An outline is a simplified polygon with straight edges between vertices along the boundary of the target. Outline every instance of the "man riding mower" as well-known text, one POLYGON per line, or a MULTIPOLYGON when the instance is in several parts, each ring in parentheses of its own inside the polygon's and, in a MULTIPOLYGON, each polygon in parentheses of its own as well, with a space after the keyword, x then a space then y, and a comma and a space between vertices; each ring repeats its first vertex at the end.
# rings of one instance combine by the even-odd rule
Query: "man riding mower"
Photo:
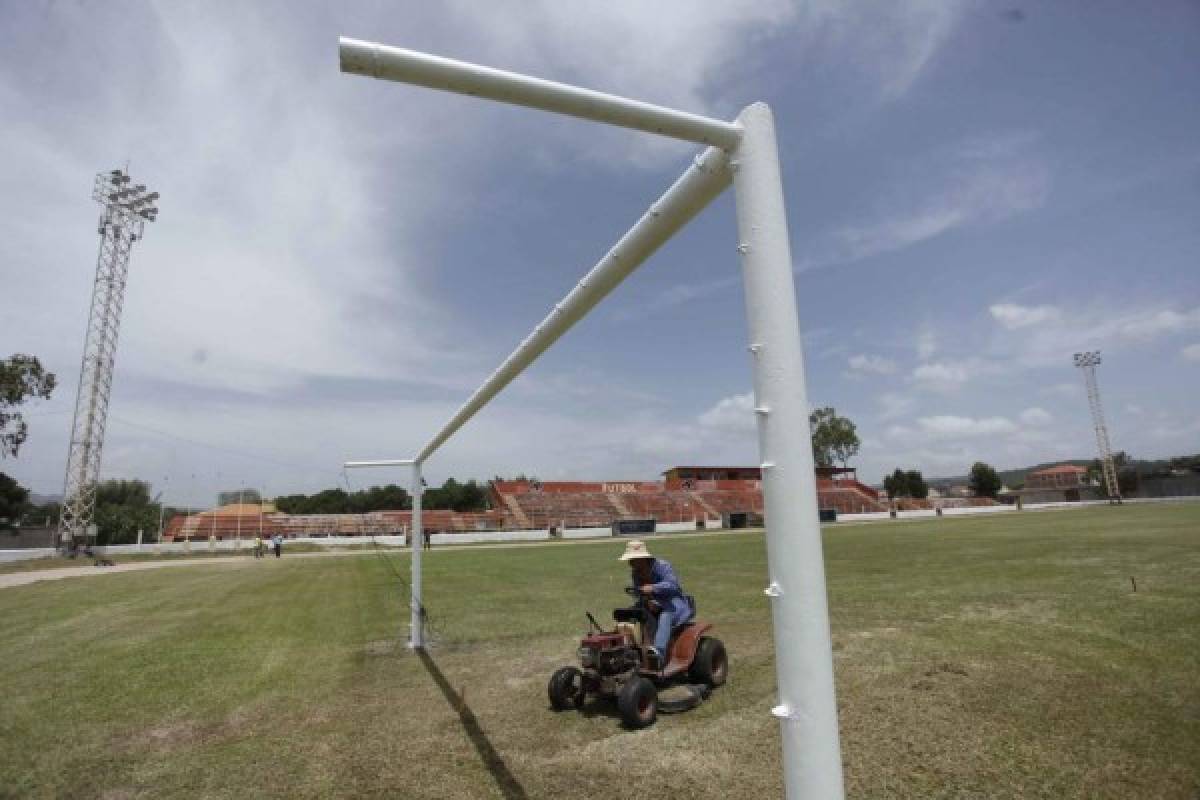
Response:
POLYGON ((552 675, 547 691, 553 709, 582 708, 588 694, 615 699, 623 721, 629 728, 643 728, 655 723, 658 711, 671 712, 694 708, 714 688, 725 683, 729 666, 722 641, 705 635, 713 626, 695 619, 695 599, 684 594, 670 562, 652 556, 642 541, 630 541, 620 560, 630 562, 632 585, 624 590, 638 600, 633 607, 614 609, 615 627, 605 632, 588 612, 592 630, 582 640, 578 652, 582 668, 562 667, 552 675), (691 680, 683 699, 659 701, 658 689, 683 683, 685 677, 691 680))

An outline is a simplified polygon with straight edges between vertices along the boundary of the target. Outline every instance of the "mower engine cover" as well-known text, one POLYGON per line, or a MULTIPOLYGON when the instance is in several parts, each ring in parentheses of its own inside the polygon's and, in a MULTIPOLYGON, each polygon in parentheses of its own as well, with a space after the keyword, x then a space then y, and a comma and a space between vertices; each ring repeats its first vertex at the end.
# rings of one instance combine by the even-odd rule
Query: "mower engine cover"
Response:
POLYGON ((579 656, 582 667, 605 673, 619 672, 629 668, 625 656, 634 644, 625 633, 614 632, 612 633, 593 633, 583 638, 580 643, 579 656))

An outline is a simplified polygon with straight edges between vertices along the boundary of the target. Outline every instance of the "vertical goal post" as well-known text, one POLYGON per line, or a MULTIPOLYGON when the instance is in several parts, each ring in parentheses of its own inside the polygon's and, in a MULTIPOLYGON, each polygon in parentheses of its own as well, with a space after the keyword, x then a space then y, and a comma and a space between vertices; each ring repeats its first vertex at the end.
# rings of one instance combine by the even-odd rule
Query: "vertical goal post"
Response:
POLYGON ((730 123, 625 98, 460 61, 343 37, 338 41, 341 71, 479 97, 709 145, 680 177, 530 333, 411 461, 347 462, 347 466, 412 466, 414 493, 411 646, 424 646, 420 593, 420 473, 423 463, 471 418, 732 182, 734 191, 754 382, 754 396, 765 507, 768 574, 779 698, 771 713, 780 720, 786 796, 795 800, 836 800, 844 795, 825 577, 814 468, 808 429, 808 407, 785 206, 773 115, 763 102, 748 106, 730 123))

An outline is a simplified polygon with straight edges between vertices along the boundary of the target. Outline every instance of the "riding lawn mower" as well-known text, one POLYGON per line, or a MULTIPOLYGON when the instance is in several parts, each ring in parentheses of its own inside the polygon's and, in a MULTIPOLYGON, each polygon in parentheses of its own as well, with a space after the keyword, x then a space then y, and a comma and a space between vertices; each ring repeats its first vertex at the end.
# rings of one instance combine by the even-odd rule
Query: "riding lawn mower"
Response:
MULTIPOLYGON (((667 651, 659 664, 651 648, 652 637, 648 632, 649 612, 642 601, 632 607, 613 609, 614 628, 605 631, 587 611, 590 628, 581 641, 578 651, 580 667, 566 666, 554 671, 548 685, 549 701, 556 711, 583 708, 589 694, 615 701, 622 720, 627 727, 637 729, 648 727, 655 722, 659 711, 667 713, 691 709, 707 698, 713 688, 723 685, 728 677, 728 661, 724 645, 719 639, 706 635, 713 628, 710 623, 693 619, 673 629, 667 651), (684 697, 677 699, 659 699, 659 689, 684 685, 684 697)), ((636 589, 626 586, 626 593, 640 598, 636 589)), ((695 603, 691 596, 685 598, 694 611, 695 603)))

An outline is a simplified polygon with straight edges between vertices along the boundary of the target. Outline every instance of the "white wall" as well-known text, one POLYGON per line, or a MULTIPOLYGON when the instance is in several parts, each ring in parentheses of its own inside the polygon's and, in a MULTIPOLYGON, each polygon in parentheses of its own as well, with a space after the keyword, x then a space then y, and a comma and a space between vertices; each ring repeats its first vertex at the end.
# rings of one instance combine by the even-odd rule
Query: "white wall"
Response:
POLYGON ((56 551, 52 548, 24 548, 18 549, 0 550, 0 563, 35 559, 53 556, 56 551))
POLYGON ((656 533, 679 532, 688 532, 697 530, 695 521, 671 522, 660 522, 656 524, 656 533))
POLYGON ((431 544, 435 546, 439 545, 496 542, 542 541, 550 539, 548 530, 520 530, 516 531, 485 531, 458 533, 436 533, 431 536, 431 544))
POLYGON ((562 538, 567 539, 581 539, 612 538, 612 533, 611 528, 603 527, 588 527, 584 528, 565 528, 562 533, 562 538))

